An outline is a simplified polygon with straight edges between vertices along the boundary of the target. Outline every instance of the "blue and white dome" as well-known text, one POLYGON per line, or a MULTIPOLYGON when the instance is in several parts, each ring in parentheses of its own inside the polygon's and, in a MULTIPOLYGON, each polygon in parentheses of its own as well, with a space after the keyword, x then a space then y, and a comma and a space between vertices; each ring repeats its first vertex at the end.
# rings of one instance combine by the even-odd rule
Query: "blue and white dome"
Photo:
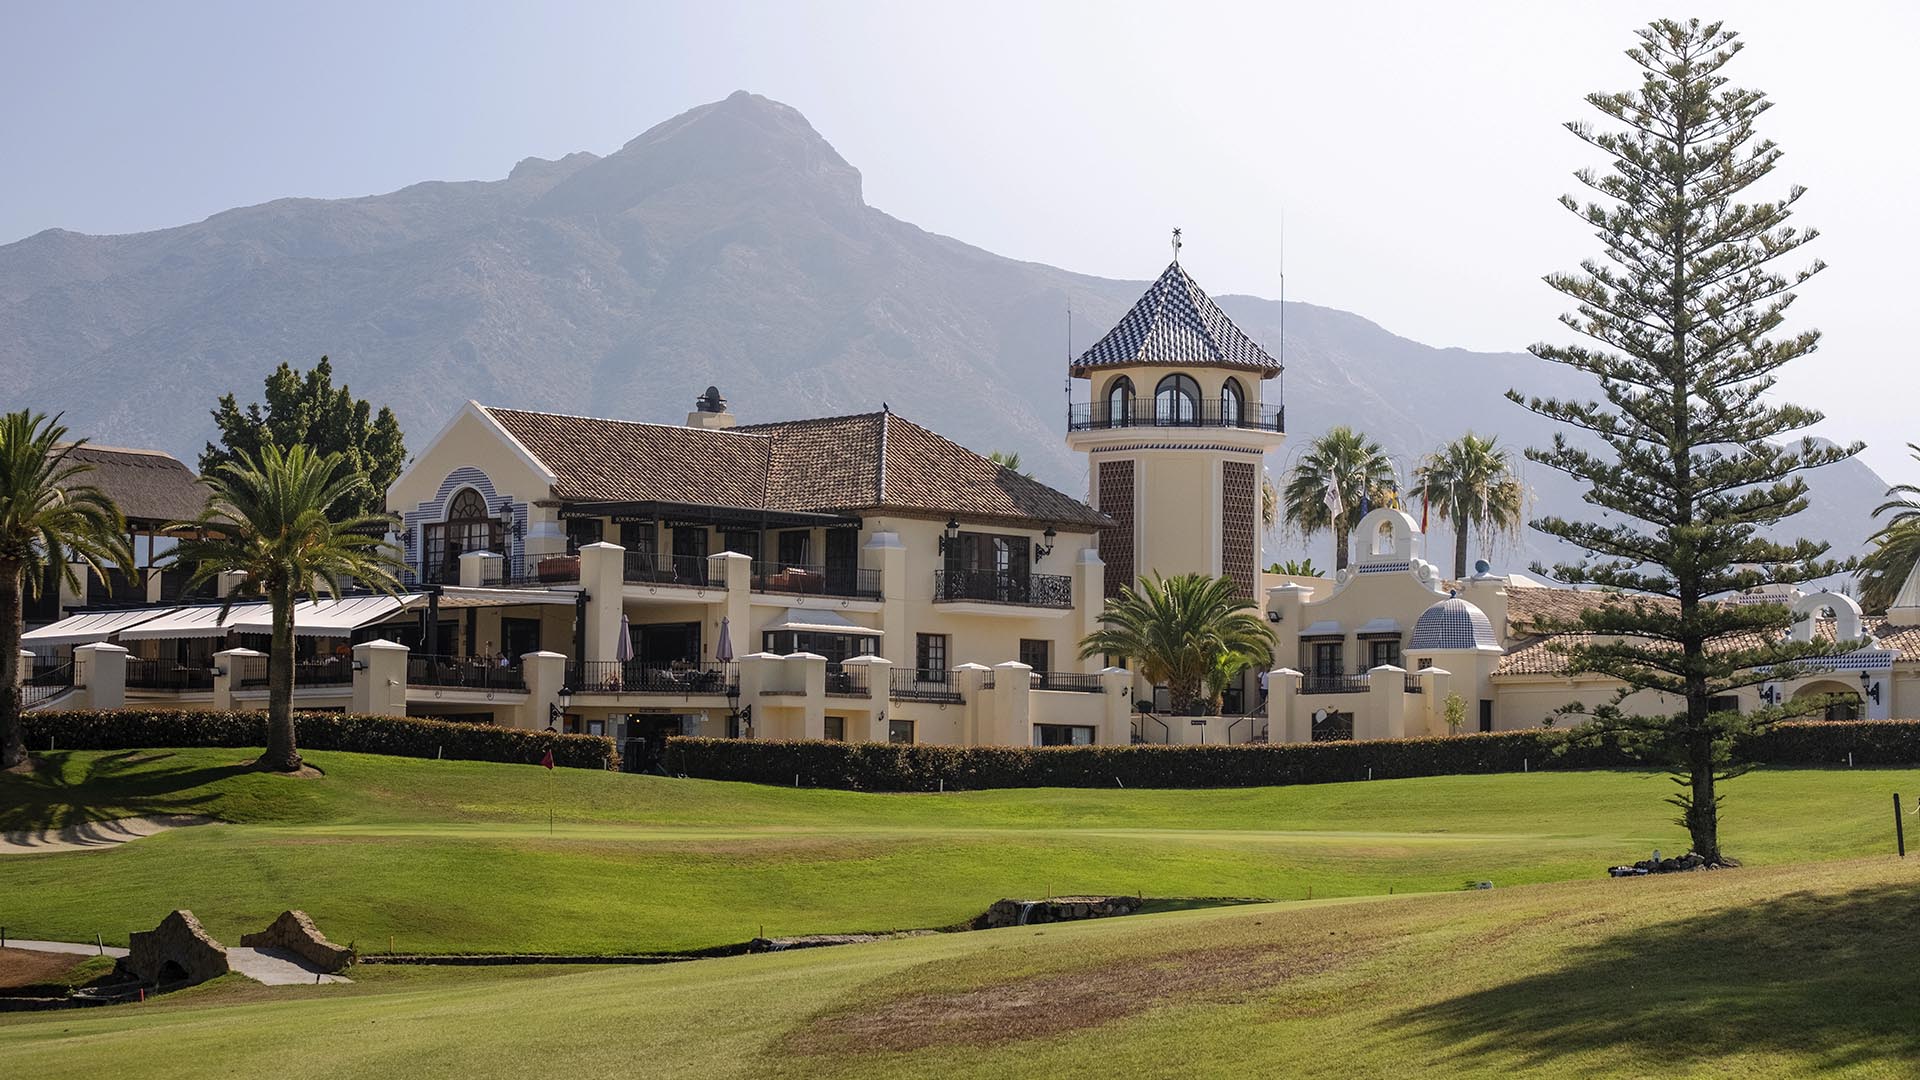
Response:
POLYGON ((1409 652, 1454 650, 1500 649, 1499 643, 1488 616, 1475 605, 1455 595, 1432 605, 1421 614, 1415 624, 1408 648, 1409 652))

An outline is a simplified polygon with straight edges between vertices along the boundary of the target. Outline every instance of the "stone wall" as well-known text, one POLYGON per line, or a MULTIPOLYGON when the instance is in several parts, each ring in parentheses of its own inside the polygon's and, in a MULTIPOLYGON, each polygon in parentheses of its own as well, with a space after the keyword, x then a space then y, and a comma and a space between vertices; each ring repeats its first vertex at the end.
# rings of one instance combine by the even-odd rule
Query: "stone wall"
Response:
POLYGON ((228 973, 229 969, 226 949, 207 934, 189 910, 174 910, 153 931, 131 933, 129 954, 118 962, 116 967, 147 983, 200 982, 228 973))
POLYGON ((284 912, 267 928, 260 932, 243 935, 241 945, 245 947, 279 949, 295 954, 323 972, 334 973, 354 963, 357 957, 352 949, 332 943, 316 926, 305 912, 290 910, 284 912))
POLYGON ((1127 915, 1137 912, 1143 899, 1135 896, 1081 896, 1051 898, 1039 901, 1008 899, 997 900, 975 924, 981 928, 995 928, 1127 915))

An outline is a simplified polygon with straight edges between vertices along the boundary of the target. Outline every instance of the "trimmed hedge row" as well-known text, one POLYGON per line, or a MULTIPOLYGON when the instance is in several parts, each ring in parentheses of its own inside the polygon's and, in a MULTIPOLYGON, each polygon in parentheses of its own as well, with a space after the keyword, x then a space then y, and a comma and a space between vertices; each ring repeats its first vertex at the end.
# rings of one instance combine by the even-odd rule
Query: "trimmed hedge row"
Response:
MULTIPOLYGON (((1034 787, 1223 788, 1547 770, 1635 767, 1645 763, 1620 746, 1572 739, 1566 730, 1536 730, 1396 740, 1190 746, 974 747, 816 741, 761 741, 676 737, 667 741, 667 770, 696 778, 888 792, 1034 787)), ((1920 721, 1803 722, 1777 724, 1769 733, 1741 743, 1735 756, 1755 764, 1844 765, 1851 750, 1856 764, 1920 764, 1920 721)))
MULTIPOLYGON (((557 767, 615 769, 619 761, 612 739, 601 736, 573 735, 422 718, 334 713, 296 712, 296 743, 302 750, 334 750, 401 756, 537 764, 550 749, 557 767)), ((68 711, 24 714, 26 740, 31 749, 108 750, 164 747, 264 747, 267 719, 265 712, 126 709, 110 711, 68 711)))

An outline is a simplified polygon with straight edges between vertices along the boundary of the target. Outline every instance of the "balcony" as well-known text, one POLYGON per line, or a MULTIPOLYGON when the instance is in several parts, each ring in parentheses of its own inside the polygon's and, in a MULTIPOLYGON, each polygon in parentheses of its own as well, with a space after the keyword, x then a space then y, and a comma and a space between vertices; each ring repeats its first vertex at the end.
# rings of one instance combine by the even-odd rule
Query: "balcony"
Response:
POLYGON ((1103 687, 1100 675, 1095 674, 1034 671, 1031 677, 1032 681, 1031 690, 1041 690, 1092 693, 1102 693, 1103 687))
POLYGON ((171 660, 143 659, 128 657, 125 669, 125 688, 132 689, 170 691, 211 691, 213 687, 213 673, 208 667, 190 667, 171 660))
POLYGON ((1299 693, 1310 694, 1365 693, 1369 688, 1368 676, 1364 674, 1312 673, 1303 677, 1299 693))
POLYGON ((724 581, 712 573, 708 559, 702 556, 665 554, 642 551, 629 551, 624 554, 623 580, 630 584, 676 585, 699 588, 724 586, 724 581))
POLYGON ((934 602, 978 602, 1058 609, 1072 609, 1071 578, 1065 575, 1023 574, 992 570, 940 570, 935 572, 934 602))
POLYGON ((408 661, 407 683, 409 687, 463 689, 485 691, 510 691, 523 692, 526 688, 524 671, 516 661, 502 665, 498 661, 475 657, 462 658, 430 655, 409 655, 408 661))
POLYGON ((891 673, 890 697, 895 700, 956 704, 963 703, 956 672, 948 670, 895 669, 891 673))
POLYGON ((695 666, 684 664, 635 661, 594 661, 573 664, 569 674, 569 681, 575 693, 654 694, 682 697, 701 694, 733 694, 738 692, 739 680, 737 665, 732 663, 695 666))
POLYGON ((809 565, 755 560, 752 566, 752 591, 771 594, 810 595, 879 600, 883 595, 880 571, 851 567, 809 565))
POLYGON ((825 689, 827 696, 863 698, 869 697, 871 689, 871 670, 863 665, 847 667, 837 663, 829 663, 827 667, 825 689))
POLYGON ((1114 410, 1105 402, 1070 403, 1068 413, 1068 431, 1140 428, 1223 428, 1278 433, 1284 433, 1284 406, 1268 410, 1254 403, 1247 403, 1237 410, 1223 409, 1218 401, 1201 402, 1198 407, 1184 406, 1177 410, 1156 410, 1151 402, 1136 400, 1130 409, 1114 410))
MULTIPOLYGON (((295 662, 293 686, 297 689, 319 686, 349 686, 353 680, 352 659, 345 657, 295 662)), ((238 689, 264 689, 269 687, 268 657, 236 657, 237 670, 232 673, 232 685, 238 689)))

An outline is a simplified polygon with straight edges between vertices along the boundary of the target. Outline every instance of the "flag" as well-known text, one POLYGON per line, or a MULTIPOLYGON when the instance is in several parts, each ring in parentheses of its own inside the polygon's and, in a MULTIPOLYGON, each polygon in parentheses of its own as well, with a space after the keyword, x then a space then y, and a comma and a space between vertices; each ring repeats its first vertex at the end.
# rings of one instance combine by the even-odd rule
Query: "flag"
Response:
POLYGON ((1363 490, 1361 498, 1360 516, 1364 518, 1371 510, 1370 492, 1363 490))
POLYGON ((554 758, 552 750, 548 749, 544 754, 540 764, 551 771, 555 766, 554 758))
POLYGON ((1329 477, 1328 484, 1325 494, 1325 504, 1329 512, 1331 521, 1338 521, 1344 510, 1344 505, 1336 478, 1329 477))

